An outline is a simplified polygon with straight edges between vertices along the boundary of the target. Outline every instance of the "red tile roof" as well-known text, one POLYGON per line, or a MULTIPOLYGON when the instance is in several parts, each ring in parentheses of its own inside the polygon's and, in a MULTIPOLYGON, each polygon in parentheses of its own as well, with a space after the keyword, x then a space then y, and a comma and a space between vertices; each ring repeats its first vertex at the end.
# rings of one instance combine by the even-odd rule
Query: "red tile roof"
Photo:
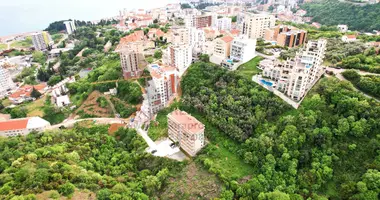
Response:
POLYGON ((230 36, 225 36, 221 38, 224 42, 228 43, 232 41, 234 38, 230 36))
POLYGON ((28 119, 15 119, 17 120, 12 120, 1 122, 0 123, 0 131, 5 131, 14 130, 25 129, 27 127, 28 119))
POLYGON ((234 29, 230 31, 231 34, 236 35, 240 33, 240 31, 236 29, 234 29))
POLYGON ((174 111, 169 114, 169 115, 185 129, 189 131, 191 133, 195 134, 204 129, 204 125, 195 118, 187 113, 183 111, 177 110, 174 111))
POLYGON ((356 39, 356 35, 346 35, 348 39, 356 39))

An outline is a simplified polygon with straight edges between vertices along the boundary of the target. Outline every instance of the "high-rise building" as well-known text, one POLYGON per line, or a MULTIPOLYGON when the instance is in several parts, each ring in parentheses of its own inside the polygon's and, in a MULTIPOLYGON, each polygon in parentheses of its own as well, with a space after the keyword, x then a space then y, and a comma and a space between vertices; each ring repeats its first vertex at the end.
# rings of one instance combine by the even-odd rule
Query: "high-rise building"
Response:
POLYGON ((178 74, 177 70, 173 67, 163 67, 156 64, 152 64, 149 68, 151 76, 152 76, 152 80, 148 81, 147 89, 147 93, 149 105, 149 110, 151 117, 160 110, 167 106, 170 101, 174 98, 178 88, 179 82, 178 74))
POLYGON ((119 53, 120 55, 121 66, 123 71, 123 75, 125 79, 141 76, 145 67, 147 66, 143 52, 143 50, 151 46, 152 42, 145 39, 143 31, 137 31, 121 39, 115 51, 119 53))
POLYGON ((213 21, 215 20, 213 17, 213 15, 197 15, 199 16, 195 16, 195 20, 194 21, 195 25, 193 25, 197 28, 211 27, 213 25, 213 21))
POLYGON ((69 33, 69 35, 76 31, 75 21, 65 21, 64 23, 66 27, 66 31, 68 35, 69 33))
POLYGON ((180 77, 184 73, 191 64, 192 62, 192 48, 190 45, 186 44, 182 44, 180 45, 172 45, 167 48, 163 53, 163 60, 164 64, 174 67, 178 70, 180 77))
POLYGON ((14 82, 13 82, 8 70, 4 68, 3 67, 1 62, 0 65, 0 97, 3 97, 7 92, 7 91, 15 88, 15 86, 14 82))
POLYGON ((47 49, 48 45, 48 43, 46 43, 43 33, 39 32, 40 33, 35 33, 31 35, 32 37, 32 41, 35 49, 39 51, 43 51, 47 49))
POLYGON ((203 52, 205 40, 206 40, 204 31, 202 29, 198 29, 194 27, 187 27, 185 28, 173 28, 172 31, 172 44, 177 45, 187 45, 191 46, 193 54, 194 53, 195 54, 203 52))
POLYGON ((204 140, 204 132, 205 126, 195 118, 187 113, 179 110, 176 110, 168 114, 168 135, 170 139, 174 141, 179 143, 180 148, 184 150, 188 154, 191 156, 195 156, 198 151, 205 145, 204 140))
POLYGON ((227 31, 231 30, 232 19, 228 17, 222 17, 224 18, 217 19, 216 26, 219 31, 220 31, 222 30, 227 31))
POLYGON ((289 59, 284 62, 277 61, 269 63, 265 62, 263 73, 264 76, 276 81, 276 89, 282 92, 288 96, 292 99, 296 101, 300 101, 307 93, 321 76, 324 72, 322 65, 326 47, 326 40, 321 39, 317 41, 309 41, 303 51, 297 54, 296 58, 289 59))
POLYGON ((271 29, 266 29, 264 39, 267 41, 274 42, 278 45, 291 48, 294 47, 302 46, 306 41, 307 35, 307 31, 298 29, 294 27, 290 26, 283 25, 279 25, 271 29))
POLYGON ((265 29, 271 28, 275 26, 275 16, 267 14, 261 14, 245 13, 242 26, 240 27, 241 29, 241 33, 246 36, 250 39, 263 38, 265 33, 265 29))

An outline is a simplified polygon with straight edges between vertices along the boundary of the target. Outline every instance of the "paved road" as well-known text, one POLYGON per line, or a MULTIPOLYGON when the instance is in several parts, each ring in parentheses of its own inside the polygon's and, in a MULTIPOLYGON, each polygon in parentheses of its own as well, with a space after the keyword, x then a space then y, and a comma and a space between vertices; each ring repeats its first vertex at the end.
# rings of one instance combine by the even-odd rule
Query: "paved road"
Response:
POLYGON ((63 126, 68 128, 69 127, 73 127, 75 123, 83 121, 93 121, 97 123, 98 124, 105 124, 120 123, 124 123, 124 120, 119 118, 90 118, 86 119, 76 119, 78 120, 70 119, 66 120, 63 122, 59 124, 54 125, 46 129, 49 130, 59 129, 59 127, 63 126))
POLYGON ((69 35, 65 34, 64 35, 58 43, 53 45, 53 48, 57 48, 61 43, 62 42, 68 38, 68 36, 69 35))

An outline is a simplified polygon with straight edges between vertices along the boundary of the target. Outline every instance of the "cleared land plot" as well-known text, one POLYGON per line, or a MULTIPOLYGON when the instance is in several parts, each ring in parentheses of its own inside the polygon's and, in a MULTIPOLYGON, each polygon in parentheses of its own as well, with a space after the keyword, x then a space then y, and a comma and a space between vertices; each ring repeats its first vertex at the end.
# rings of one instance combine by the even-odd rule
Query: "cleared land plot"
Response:
POLYGON ((93 91, 78 109, 76 113, 78 115, 82 117, 83 118, 102 117, 106 117, 105 118, 114 116, 111 108, 109 104, 105 107, 103 109, 97 101, 98 98, 103 96, 104 98, 104 95, 98 91, 93 91))

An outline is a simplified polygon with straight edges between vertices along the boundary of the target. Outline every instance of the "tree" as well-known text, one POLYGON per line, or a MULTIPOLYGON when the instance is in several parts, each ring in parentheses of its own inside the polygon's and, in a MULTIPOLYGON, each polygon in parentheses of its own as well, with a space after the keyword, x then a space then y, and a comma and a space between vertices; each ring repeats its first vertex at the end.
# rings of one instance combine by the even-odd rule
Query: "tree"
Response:
POLYGON ((59 187, 58 191, 63 195, 69 197, 67 196, 71 196, 75 191, 75 187, 72 183, 68 182, 66 182, 66 183, 60 186, 59 187))
POLYGON ((159 59, 163 58, 162 57, 162 51, 160 50, 156 50, 154 53, 154 58, 159 59))
POLYGON ((62 76, 53 75, 53 77, 52 75, 47 83, 49 86, 53 86, 60 82, 62 80, 61 77, 62 76))
POLYGON ((39 51, 35 51, 32 56, 33 56, 33 60, 36 62, 40 63, 42 66, 46 61, 46 56, 43 52, 39 51))
POLYGON ((42 94, 37 90, 33 87, 31 94, 31 97, 38 99, 42 94))
POLYGON ((208 54, 201 54, 199 57, 202 62, 210 62, 210 59, 208 54))

